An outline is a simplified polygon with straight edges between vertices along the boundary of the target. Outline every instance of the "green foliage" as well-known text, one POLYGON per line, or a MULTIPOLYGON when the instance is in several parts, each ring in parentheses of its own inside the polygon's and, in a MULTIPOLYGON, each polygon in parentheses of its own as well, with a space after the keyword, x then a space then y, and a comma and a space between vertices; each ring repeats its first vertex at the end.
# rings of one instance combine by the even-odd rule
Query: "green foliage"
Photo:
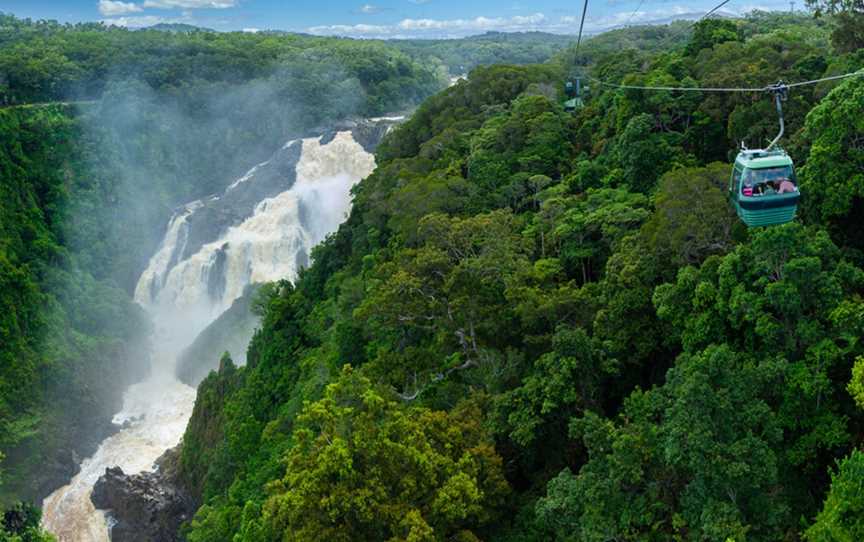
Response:
POLYGON ((63 25, 48 21, 20 20, 8 15, 0 15, 0 67, 7 89, 7 101, 13 104, 64 100, 71 96, 87 99, 99 98, 112 81, 139 79, 157 91, 194 86, 206 89, 264 79, 272 75, 295 83, 283 98, 299 101, 315 94, 332 90, 362 93, 362 114, 374 114, 409 105, 441 87, 435 71, 423 67, 407 55, 381 42, 362 42, 297 35, 197 32, 130 31, 119 27, 96 24, 63 25))
POLYGON ((858 357, 855 361, 852 370, 852 377, 847 387, 847 390, 853 398, 858 406, 860 408, 864 409, 864 358, 858 357))
POLYGON ((726 188, 730 173, 728 164, 713 163, 704 168, 688 168, 675 170, 663 176, 654 199, 655 211, 643 230, 650 250, 653 254, 677 268, 687 265, 698 265, 710 255, 728 251, 733 246, 733 233, 736 219, 727 201, 726 188))
POLYGON ((711 48, 722 43, 729 41, 735 41, 740 39, 740 31, 736 22, 725 19, 714 19, 710 18, 698 22, 695 26, 689 42, 685 50, 686 54, 694 56, 704 49, 711 48))
POLYGON ((456 75, 467 74, 476 67, 503 63, 514 64, 533 64, 542 63, 573 42, 571 36, 531 32, 488 32, 482 35, 473 36, 462 39, 434 40, 414 40, 410 39, 394 41, 394 46, 415 58, 421 58, 428 62, 441 63, 447 70, 449 74, 456 75))
POLYGON ((647 193, 651 191, 663 173, 677 166, 689 164, 687 158, 675 147, 677 137, 654 132, 655 121, 649 114, 642 114, 630 119, 617 142, 614 158, 621 168, 621 182, 631 190, 636 192, 647 193))
MULTIPOLYGON (((739 140, 760 141, 777 130, 770 101, 734 95, 594 89, 587 105, 572 116, 561 111, 555 89, 563 79, 561 66, 501 66, 475 69, 467 79, 429 99, 378 148, 376 171, 356 187, 354 207, 346 224, 316 251, 313 265, 294 285, 282 284, 259 303, 265 319, 235 380, 214 374, 201 390, 237 384, 189 426, 202 429, 208 417, 222 427, 186 434, 196 448, 212 445, 225 460, 200 461, 190 452, 187 468, 203 485, 203 505, 187 532, 190 540, 356 539, 635 540, 795 540, 803 518, 814 518, 828 488, 827 467, 858 445, 862 416, 853 406, 862 380, 852 364, 862 353, 864 272, 854 265, 849 240, 828 219, 750 232, 739 227, 726 200, 730 154, 739 140), (493 480, 505 475, 513 497, 504 500, 505 486, 478 492, 477 457, 495 464, 493 480), (455 431, 446 450, 439 447, 439 421, 455 431)), ((857 57, 832 54, 826 25, 795 15, 754 14, 739 22, 705 21, 688 41, 661 44, 669 29, 635 28, 588 41, 578 60, 563 54, 559 61, 611 81, 664 86, 739 86, 813 78, 855 66, 857 57)), ((846 83, 813 109, 829 88, 798 89, 786 104, 794 151, 800 157, 803 192, 813 188, 813 209, 824 207, 815 179, 829 168, 807 171, 838 125, 854 132, 854 120, 831 117, 831 109, 853 100, 858 87, 846 83)), ((839 215, 850 223, 859 214, 854 203, 839 215)))
POLYGON ((553 340, 553 351, 543 355, 535 362, 535 370, 524 379, 522 386, 500 396, 500 408, 507 414, 505 427, 510 429, 510 439, 524 447, 529 447, 539 440, 547 444, 557 439, 565 431, 570 418, 588 409, 597 411, 601 402, 600 392, 603 381, 618 374, 616 360, 608 358, 601 345, 590 337, 581 329, 569 329, 563 326, 556 331, 553 340))
POLYGON ((288 455, 285 478, 271 486, 272 495, 265 504, 262 516, 262 540, 421 540, 474 539, 472 532, 493 520, 509 489, 501 473, 501 460, 495 453, 491 441, 479 423, 476 406, 458 406, 451 414, 416 408, 403 408, 393 399, 376 391, 367 379, 346 368, 339 380, 328 386, 322 400, 307 405, 298 418, 294 436, 296 443, 288 455))
POLYGON ((805 210, 809 219, 825 225, 843 242, 861 250, 864 244, 856 217, 864 201, 864 171, 864 147, 861 140, 864 124, 862 113, 864 109, 864 90, 859 81, 851 80, 833 90, 808 116, 803 137, 808 143, 810 150, 806 163, 800 172, 802 189, 807 191, 808 196, 805 202, 805 210))
POLYGON ((831 36, 833 46, 838 52, 851 53, 860 50, 864 45, 864 14, 859 8, 858 12, 850 11, 839 13, 836 17, 836 27, 831 36))
POLYGON ((831 489, 826 498, 823 509, 816 518, 815 522, 805 533, 805 539, 811 542, 850 542, 861 539, 864 535, 864 502, 861 484, 864 479, 864 453, 856 450, 847 458, 840 462, 837 472, 832 473, 832 480, 831 489))
POLYGON ((121 389, 142 370, 147 359, 142 343, 148 328, 143 313, 116 285, 95 280, 91 273, 65 245, 64 229, 69 202, 75 200, 83 168, 74 144, 77 133, 72 119, 63 107, 0 111, 0 318, 0 449, 4 454, 5 485, 0 493, 0 503, 43 496, 47 486, 56 483, 57 473, 44 465, 58 465, 58 450, 78 450, 91 434, 100 432, 99 421, 119 407, 121 389))
POLYGON ((40 525, 41 513, 35 506, 25 503, 18 503, 2 512, 0 519, 0 542, 55 542, 55 537, 42 531, 40 525))
POLYGON ((618 540, 745 540, 781 540, 787 512, 782 501, 769 494, 778 482, 778 466, 773 448, 783 437, 776 415, 761 397, 769 392, 781 367, 775 360, 755 363, 724 347, 712 347, 697 355, 683 355, 667 375, 666 384, 659 389, 631 394, 617 423, 590 413, 573 421, 571 431, 584 442, 590 458, 575 476, 567 469, 549 484, 548 495, 537 503, 538 520, 558 539, 587 541, 618 540))
POLYGON ((538 238, 543 257, 552 256, 559 258, 565 269, 570 275, 579 277, 584 284, 601 276, 607 260, 617 245, 626 235, 639 227, 649 215, 647 198, 640 194, 635 194, 622 189, 590 189, 582 195, 568 198, 552 197, 543 202, 540 212, 536 215, 533 231, 538 238))

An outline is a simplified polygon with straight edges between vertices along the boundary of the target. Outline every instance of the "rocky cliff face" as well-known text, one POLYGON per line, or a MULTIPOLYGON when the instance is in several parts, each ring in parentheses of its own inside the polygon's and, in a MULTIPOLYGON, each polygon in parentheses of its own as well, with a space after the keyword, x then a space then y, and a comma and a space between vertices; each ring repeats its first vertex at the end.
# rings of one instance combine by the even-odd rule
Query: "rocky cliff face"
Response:
POLYGON ((178 533, 180 526, 191 518, 196 509, 196 504, 190 495, 177 484, 174 478, 176 452, 170 450, 157 462, 158 470, 128 476, 119 467, 109 468, 94 486, 91 499, 95 507, 106 511, 109 517, 109 531, 112 542, 179 542, 181 538, 178 533))

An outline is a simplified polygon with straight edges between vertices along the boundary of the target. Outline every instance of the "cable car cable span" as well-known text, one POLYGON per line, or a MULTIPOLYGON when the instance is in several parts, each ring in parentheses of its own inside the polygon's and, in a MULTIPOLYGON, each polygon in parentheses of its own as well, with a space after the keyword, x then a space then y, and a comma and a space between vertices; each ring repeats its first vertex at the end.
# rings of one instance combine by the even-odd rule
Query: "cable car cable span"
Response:
POLYGON ((727 88, 709 87, 685 87, 651 86, 625 85, 606 82, 590 76, 585 76, 590 80, 604 86, 621 89, 656 91, 708 92, 774 92, 778 90, 778 86, 789 88, 811 85, 829 81, 839 80, 854 77, 864 76, 864 70, 812 80, 787 84, 783 83, 767 85, 759 88, 739 88, 731 87, 727 88))
POLYGON ((701 17, 692 23, 682 30, 673 34, 668 35, 663 41, 667 41, 679 36, 686 32, 701 22, 709 17, 732 0, 724 0, 719 4, 706 13, 701 17))
POLYGON ((860 70, 856 72, 851 72, 843 75, 831 76, 815 80, 789 84, 785 86, 790 88, 821 83, 824 82, 842 79, 859 76, 864 76, 864 70, 860 70))
POLYGON ((642 6, 645 0, 640 0, 639 4, 637 6, 628 18, 626 22, 622 25, 626 28, 632 20, 635 15, 639 10, 642 6))
POLYGON ((581 44, 582 37, 584 24, 587 12, 588 0, 585 0, 582 13, 579 31, 578 35, 576 48, 574 54, 578 54, 578 51, 581 44))

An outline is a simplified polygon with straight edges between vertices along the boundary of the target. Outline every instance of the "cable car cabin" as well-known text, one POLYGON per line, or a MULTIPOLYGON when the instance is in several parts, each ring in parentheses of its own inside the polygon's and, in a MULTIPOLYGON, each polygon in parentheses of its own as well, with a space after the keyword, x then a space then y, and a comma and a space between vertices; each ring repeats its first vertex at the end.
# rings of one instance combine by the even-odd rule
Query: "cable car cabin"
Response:
POLYGON ((583 107, 584 104, 580 98, 574 98, 564 102, 563 106, 565 111, 571 113, 576 112, 579 108, 583 107))
POLYGON ((730 196, 740 219, 749 227, 777 225, 795 220, 800 194, 792 160, 784 150, 742 150, 736 158, 730 185, 730 196))

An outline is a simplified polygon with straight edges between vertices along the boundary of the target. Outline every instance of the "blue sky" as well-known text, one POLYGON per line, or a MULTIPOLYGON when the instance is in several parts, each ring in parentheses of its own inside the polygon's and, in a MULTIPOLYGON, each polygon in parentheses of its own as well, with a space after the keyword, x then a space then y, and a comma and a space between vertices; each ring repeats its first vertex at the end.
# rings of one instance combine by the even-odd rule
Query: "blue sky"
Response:
MULTIPOLYGON (((62 22, 95 21, 130 27, 141 27, 163 22, 179 22, 204 26, 220 30, 245 30, 276 29, 320 34, 375 38, 402 37, 456 37, 492 31, 517 31, 538 30, 568 34, 577 32, 581 1, 543 0, 476 1, 454 0, 323 0, 300 2, 289 0, 0 0, 0 11, 23 17, 56 19, 62 22)), ((666 22, 675 18, 693 18, 713 7, 719 0, 595 0, 589 4, 586 28, 590 33, 629 23, 648 22, 666 22)), ((726 15, 740 14, 754 9, 789 10, 788 0, 733 0, 722 10, 726 15)), ((796 9, 803 9, 805 0, 798 0, 796 9)))

